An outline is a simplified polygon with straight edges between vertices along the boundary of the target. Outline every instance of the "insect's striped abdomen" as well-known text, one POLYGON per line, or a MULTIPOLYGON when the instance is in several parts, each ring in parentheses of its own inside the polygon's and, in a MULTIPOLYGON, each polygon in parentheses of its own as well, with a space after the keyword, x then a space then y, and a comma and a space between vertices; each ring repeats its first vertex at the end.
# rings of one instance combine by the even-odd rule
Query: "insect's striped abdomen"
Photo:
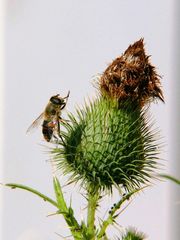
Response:
POLYGON ((53 124, 50 122, 46 120, 44 120, 42 126, 42 132, 45 140, 48 142, 51 140, 53 134, 54 128, 54 124, 53 124))

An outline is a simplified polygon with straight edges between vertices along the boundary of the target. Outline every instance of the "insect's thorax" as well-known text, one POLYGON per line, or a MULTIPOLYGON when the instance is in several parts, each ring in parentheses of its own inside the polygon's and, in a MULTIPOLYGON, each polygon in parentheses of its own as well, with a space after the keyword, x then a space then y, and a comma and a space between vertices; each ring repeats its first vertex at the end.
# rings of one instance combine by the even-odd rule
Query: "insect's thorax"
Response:
POLYGON ((61 113, 60 106, 58 105, 56 105, 50 102, 49 102, 45 109, 44 114, 44 119, 47 121, 51 121, 55 118, 57 118, 57 116, 60 116, 60 111, 61 113))

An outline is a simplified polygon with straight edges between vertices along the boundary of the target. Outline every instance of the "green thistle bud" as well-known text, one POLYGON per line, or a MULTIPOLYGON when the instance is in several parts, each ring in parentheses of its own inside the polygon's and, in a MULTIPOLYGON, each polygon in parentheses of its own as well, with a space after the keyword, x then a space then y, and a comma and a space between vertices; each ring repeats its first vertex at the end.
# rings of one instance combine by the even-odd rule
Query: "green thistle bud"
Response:
POLYGON ((146 237, 144 233, 140 232, 139 233, 136 229, 132 228, 128 228, 130 229, 126 229, 126 233, 124 234, 123 235, 121 239, 124 240, 145 240, 146 237))
POLYGON ((148 63, 148 57, 145 56, 142 40, 129 47, 123 55, 115 60, 106 70, 99 80, 99 86, 100 96, 94 101, 81 110, 77 110, 77 115, 76 119, 72 114, 69 115, 70 123, 64 123, 66 130, 63 134, 64 140, 62 143, 62 148, 54 148, 55 158, 59 168, 63 169, 63 173, 71 173, 72 180, 76 181, 80 180, 94 190, 103 190, 107 189, 111 190, 113 185, 121 185, 128 191, 141 186, 141 184, 147 183, 152 176, 153 169, 156 167, 158 148, 155 135, 151 128, 146 114, 147 109, 144 105, 152 98, 158 97, 163 101, 163 96, 159 86, 159 80, 153 66, 148 63), (144 65, 140 60, 144 59, 144 65))

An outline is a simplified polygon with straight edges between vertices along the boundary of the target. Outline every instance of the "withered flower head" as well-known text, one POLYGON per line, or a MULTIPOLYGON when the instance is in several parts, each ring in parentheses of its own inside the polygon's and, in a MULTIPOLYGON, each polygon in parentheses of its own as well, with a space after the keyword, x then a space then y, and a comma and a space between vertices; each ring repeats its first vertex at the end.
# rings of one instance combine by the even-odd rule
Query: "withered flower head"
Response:
POLYGON ((123 55, 115 59, 108 67, 105 71, 100 79, 100 90, 102 94, 111 98, 116 99, 121 102, 125 100, 136 101, 142 106, 146 103, 151 101, 157 98, 164 102, 164 99, 160 83, 160 76, 157 74, 154 66, 152 66, 149 60, 149 56, 146 55, 144 48, 144 43, 142 38, 140 40, 129 46, 127 50, 125 51, 123 55))

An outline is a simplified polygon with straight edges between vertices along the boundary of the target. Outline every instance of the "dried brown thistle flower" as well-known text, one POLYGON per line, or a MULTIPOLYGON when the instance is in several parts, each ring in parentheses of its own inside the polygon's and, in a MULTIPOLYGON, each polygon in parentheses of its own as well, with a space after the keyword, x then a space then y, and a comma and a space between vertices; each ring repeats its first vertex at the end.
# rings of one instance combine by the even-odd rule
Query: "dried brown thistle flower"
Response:
POLYGON ((123 55, 115 59, 107 68, 103 74, 100 79, 100 90, 102 94, 111 98, 116 99, 120 102, 126 100, 135 101, 142 106, 146 103, 151 101, 157 98, 164 102, 164 99, 160 83, 160 76, 156 72, 155 67, 150 64, 149 57, 151 56, 147 56, 144 49, 144 43, 142 38, 140 40, 129 46, 127 50, 125 51, 123 55))

